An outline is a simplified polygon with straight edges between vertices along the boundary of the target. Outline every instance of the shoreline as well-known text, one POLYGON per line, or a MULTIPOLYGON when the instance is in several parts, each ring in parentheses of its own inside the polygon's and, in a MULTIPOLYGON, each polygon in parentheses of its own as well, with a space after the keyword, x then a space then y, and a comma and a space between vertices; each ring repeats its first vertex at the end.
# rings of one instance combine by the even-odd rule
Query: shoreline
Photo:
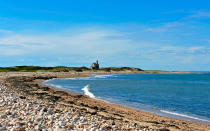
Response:
MULTIPOLYGON (((204 124, 206 124, 210 125, 210 119, 206 119, 201 116, 191 115, 170 111, 153 107, 149 105, 145 105, 141 104, 143 106, 141 107, 137 107, 124 103, 117 102, 111 101, 109 101, 105 99, 100 99, 95 96, 90 92, 88 90, 89 94, 86 94, 86 90, 84 90, 86 87, 85 85, 85 87, 81 89, 85 93, 81 93, 73 91, 72 90, 61 87, 51 84, 47 84, 47 82, 52 80, 55 79, 69 79, 67 78, 54 78, 52 79, 46 80, 41 82, 40 84, 44 86, 49 86, 49 87, 64 91, 87 96, 93 99, 99 100, 112 104, 120 105, 125 107, 130 108, 137 110, 146 112, 151 113, 165 117, 167 117, 177 119, 184 120, 192 122, 196 122, 204 124)), ((90 75, 94 75, 96 74, 91 74, 86 77, 93 77, 90 75)), ((99 74, 102 75, 108 75, 106 74, 99 74)), ((77 77, 80 78, 84 78, 82 77, 77 77)), ((112 75, 114 74, 109 74, 112 75)))
MULTIPOLYGON (((33 99, 37 99, 43 101, 49 101, 54 103, 54 105, 64 105, 68 107, 72 107, 77 108, 81 111, 85 111, 89 113, 94 116, 102 116, 107 119, 114 119, 118 124, 123 123, 123 125, 134 123, 143 129, 157 129, 162 130, 160 129, 171 130, 210 130, 210 125, 182 120, 161 116, 155 114, 134 109, 115 104, 105 102, 105 101, 93 99, 81 94, 75 94, 74 92, 63 90, 57 89, 50 87, 42 85, 36 84, 39 82, 44 80, 48 80, 54 78, 65 78, 82 77, 86 77, 93 74, 103 74, 105 73, 97 73, 93 72, 87 73, 75 73, 71 72, 65 73, 54 73, 50 72, 40 73, 22 73, 5 73, 1 74, 1 78, 5 80, 4 82, 5 86, 10 88, 19 94, 22 93, 28 97, 33 97, 33 99), (18 86, 19 83, 23 86, 18 86), (23 85, 27 87, 29 88, 24 88, 23 85)), ((134 126, 129 129, 141 129, 134 126)), ((105 74, 110 74, 109 72, 105 74)))

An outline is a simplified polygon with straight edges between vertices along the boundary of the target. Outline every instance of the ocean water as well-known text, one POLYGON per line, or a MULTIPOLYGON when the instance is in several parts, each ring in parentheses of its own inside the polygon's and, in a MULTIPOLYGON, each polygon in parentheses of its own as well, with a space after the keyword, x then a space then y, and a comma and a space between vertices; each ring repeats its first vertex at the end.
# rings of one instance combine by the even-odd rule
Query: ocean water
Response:
POLYGON ((87 95, 92 98, 101 99, 112 103, 119 104, 141 110, 154 113, 165 116, 186 120, 201 122, 210 124, 210 74, 114 74, 110 75, 92 75, 91 77, 77 78, 55 79, 49 80, 44 83, 47 84, 66 89, 70 90, 87 95))

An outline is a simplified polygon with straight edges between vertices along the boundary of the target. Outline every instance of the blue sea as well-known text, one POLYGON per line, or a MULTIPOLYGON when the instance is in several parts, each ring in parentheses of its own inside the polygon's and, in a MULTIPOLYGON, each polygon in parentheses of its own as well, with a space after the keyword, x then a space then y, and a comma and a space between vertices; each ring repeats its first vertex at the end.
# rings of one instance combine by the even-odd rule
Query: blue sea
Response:
POLYGON ((122 105, 149 112, 155 113, 161 115, 185 120, 201 122, 210 124, 210 74, 204 74, 198 73, 196 74, 121 74, 99 75, 93 75, 90 77, 77 78, 55 79, 49 80, 45 82, 45 84, 52 85, 61 88, 67 89, 75 92, 84 94, 96 99, 101 99, 113 103, 122 105))

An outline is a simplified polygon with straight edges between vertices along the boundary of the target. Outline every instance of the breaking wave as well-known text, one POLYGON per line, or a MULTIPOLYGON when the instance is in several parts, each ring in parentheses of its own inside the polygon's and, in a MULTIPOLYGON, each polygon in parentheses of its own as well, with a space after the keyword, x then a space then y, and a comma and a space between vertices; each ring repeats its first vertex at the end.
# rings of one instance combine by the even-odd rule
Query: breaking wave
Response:
POLYGON ((84 94, 92 98, 95 98, 95 96, 91 91, 90 93, 90 88, 92 88, 88 85, 87 85, 83 88, 82 89, 84 92, 84 94))
POLYGON ((115 75, 94 75, 95 78, 104 78, 113 77, 115 75))

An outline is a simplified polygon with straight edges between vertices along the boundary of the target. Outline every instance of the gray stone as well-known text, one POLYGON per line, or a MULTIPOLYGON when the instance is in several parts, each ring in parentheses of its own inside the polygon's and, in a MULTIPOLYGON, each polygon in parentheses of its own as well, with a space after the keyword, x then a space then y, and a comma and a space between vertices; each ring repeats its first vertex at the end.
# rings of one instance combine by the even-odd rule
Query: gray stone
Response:
POLYGON ((0 131, 4 131, 7 130, 6 127, 0 127, 0 131))

